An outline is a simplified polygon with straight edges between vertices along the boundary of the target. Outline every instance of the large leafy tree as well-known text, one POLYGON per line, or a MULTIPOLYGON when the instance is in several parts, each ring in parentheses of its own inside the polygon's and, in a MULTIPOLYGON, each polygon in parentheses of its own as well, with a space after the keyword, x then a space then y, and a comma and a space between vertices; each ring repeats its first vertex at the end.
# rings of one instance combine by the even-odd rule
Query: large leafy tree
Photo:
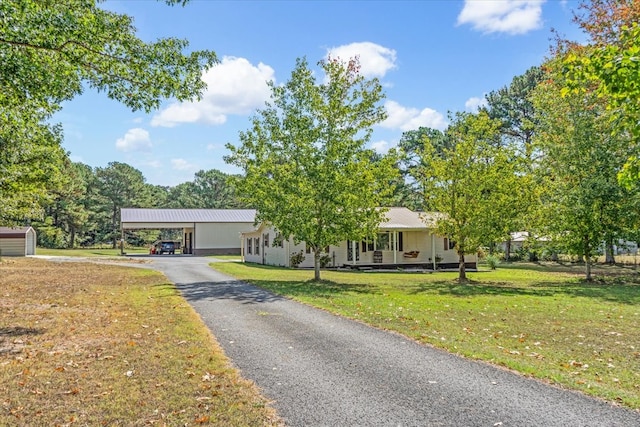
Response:
POLYGON ((480 245, 486 242, 501 239, 509 232, 510 218, 519 214, 523 202, 519 197, 519 189, 525 176, 519 173, 520 163, 514 147, 499 144, 501 122, 490 118, 487 113, 482 111, 477 114, 459 113, 454 116, 449 127, 445 132, 449 145, 442 149, 428 138, 421 152, 421 166, 415 170, 416 176, 425 190, 426 204, 443 215, 437 222, 437 231, 455 241, 455 248, 459 256, 459 282, 466 282, 465 255, 475 253, 480 245))
POLYGON ((607 108, 607 100, 593 92, 583 91, 560 95, 566 83, 556 60, 548 64, 549 78, 536 89, 533 99, 538 112, 539 124, 536 141, 543 154, 537 172, 544 185, 541 200, 542 214, 539 218, 543 233, 554 240, 569 253, 584 257, 586 279, 590 281, 592 260, 598 253, 603 243, 627 237, 629 229, 635 228, 638 217, 638 195, 618 185, 617 174, 629 155, 628 135, 611 132, 615 124, 611 119, 613 112, 607 108))
MULTIPOLYGON (((206 86, 201 79, 201 70, 214 64, 216 57, 212 51, 195 51, 188 54, 182 52, 189 46, 185 40, 169 38, 147 43, 136 37, 132 17, 101 9, 96 0, 5 0, 0 3, 0 221, 17 223, 37 214, 41 199, 55 180, 55 170, 62 167, 61 134, 59 128, 48 124, 51 115, 61 107, 61 103, 81 93, 85 87, 91 87, 135 110, 149 111, 159 106, 162 99, 171 98, 186 100, 197 98, 206 86)), ((168 4, 183 3, 187 1, 167 0, 168 4)))
MULTIPOLYGON (((592 0, 581 5, 582 14, 576 15, 575 20, 590 37, 590 42, 585 45, 563 42, 558 50, 558 54, 562 57, 564 66, 563 73, 567 76, 563 90, 563 95, 582 93, 592 91, 605 100, 615 126, 614 131, 621 135, 628 134, 636 140, 640 137, 640 87, 638 83, 640 76, 640 2, 633 0, 592 0)), ((637 152, 638 147, 632 147, 637 151, 630 156, 619 178, 622 183, 628 186, 636 185, 640 180, 640 161, 637 152)))
POLYGON ((378 207, 392 189, 389 183, 396 177, 395 160, 390 156, 374 161, 374 152, 365 148, 370 138, 373 126, 385 118, 384 108, 379 103, 383 97, 382 88, 377 79, 366 80, 360 72, 358 61, 353 59, 346 62, 332 58, 318 63, 325 74, 320 83, 305 59, 298 59, 289 81, 279 87, 271 82, 271 102, 253 118, 252 128, 240 133, 240 146, 226 145, 231 152, 226 160, 244 170, 244 176, 234 181, 239 194, 248 204, 258 209, 258 220, 269 222, 284 235, 306 243, 312 248, 315 262, 315 279, 320 280, 319 259, 324 247, 349 239, 358 240, 374 234, 384 214, 378 207))

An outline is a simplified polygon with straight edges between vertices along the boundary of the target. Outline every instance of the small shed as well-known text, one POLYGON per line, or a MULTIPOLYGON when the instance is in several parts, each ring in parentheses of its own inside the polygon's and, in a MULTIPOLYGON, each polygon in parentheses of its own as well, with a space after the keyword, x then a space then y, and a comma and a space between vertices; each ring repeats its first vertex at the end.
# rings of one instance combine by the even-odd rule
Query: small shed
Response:
POLYGON ((20 256, 35 255, 36 249, 36 231, 31 227, 18 227, 14 228, 8 227, 0 227, 0 256, 20 256))

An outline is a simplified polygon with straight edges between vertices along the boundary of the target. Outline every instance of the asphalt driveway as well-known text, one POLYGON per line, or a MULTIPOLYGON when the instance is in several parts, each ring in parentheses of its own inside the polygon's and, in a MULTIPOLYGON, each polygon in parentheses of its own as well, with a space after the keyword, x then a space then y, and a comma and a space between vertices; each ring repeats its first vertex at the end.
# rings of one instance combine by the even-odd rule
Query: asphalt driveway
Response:
POLYGON ((272 294, 214 271, 208 265, 212 258, 154 256, 150 265, 166 274, 200 315, 244 377, 253 380, 260 388, 289 426, 616 426, 640 426, 640 413, 613 406, 577 393, 550 386, 486 364, 470 361, 412 341, 402 336, 372 328, 272 294))

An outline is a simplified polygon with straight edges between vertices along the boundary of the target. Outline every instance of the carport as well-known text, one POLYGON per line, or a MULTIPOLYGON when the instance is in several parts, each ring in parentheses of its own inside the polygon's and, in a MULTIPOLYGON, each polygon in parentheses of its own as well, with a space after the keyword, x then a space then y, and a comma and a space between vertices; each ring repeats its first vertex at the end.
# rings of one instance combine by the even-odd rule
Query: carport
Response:
POLYGON ((162 229, 182 229, 182 253, 198 255, 240 254, 240 233, 253 230, 255 221, 256 211, 252 209, 157 209, 121 208, 121 231, 123 240, 125 230, 162 229))

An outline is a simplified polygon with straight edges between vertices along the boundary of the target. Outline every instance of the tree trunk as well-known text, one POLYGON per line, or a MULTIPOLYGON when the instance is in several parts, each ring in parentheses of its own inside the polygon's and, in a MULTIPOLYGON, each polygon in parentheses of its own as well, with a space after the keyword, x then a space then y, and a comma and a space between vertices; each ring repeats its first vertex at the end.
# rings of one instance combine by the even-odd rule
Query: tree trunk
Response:
POLYGON ((606 242, 605 253, 605 263, 610 264, 615 264, 615 258, 614 254, 613 241, 611 240, 606 242))
POLYGON ((585 257, 585 267, 586 279, 587 281, 591 281, 592 280, 591 269, 591 261, 590 257, 586 256, 585 257))
POLYGON ((464 252, 459 252, 459 276, 458 281, 461 283, 466 283, 467 281, 465 263, 465 256, 464 252))
POLYGON ((511 237, 510 237, 506 240, 505 247, 505 261, 509 261, 510 257, 511 245, 511 237))
POLYGON ((112 213, 112 229, 113 233, 112 236, 112 248, 115 249, 117 248, 117 240, 118 235, 117 222, 117 207, 114 205, 112 213))
POLYGON ((321 280, 320 271, 320 248, 315 248, 314 251, 314 281, 319 281, 321 280))
POLYGON ((75 245, 75 227, 71 226, 73 227, 70 227, 70 235, 68 247, 72 249, 75 245))

